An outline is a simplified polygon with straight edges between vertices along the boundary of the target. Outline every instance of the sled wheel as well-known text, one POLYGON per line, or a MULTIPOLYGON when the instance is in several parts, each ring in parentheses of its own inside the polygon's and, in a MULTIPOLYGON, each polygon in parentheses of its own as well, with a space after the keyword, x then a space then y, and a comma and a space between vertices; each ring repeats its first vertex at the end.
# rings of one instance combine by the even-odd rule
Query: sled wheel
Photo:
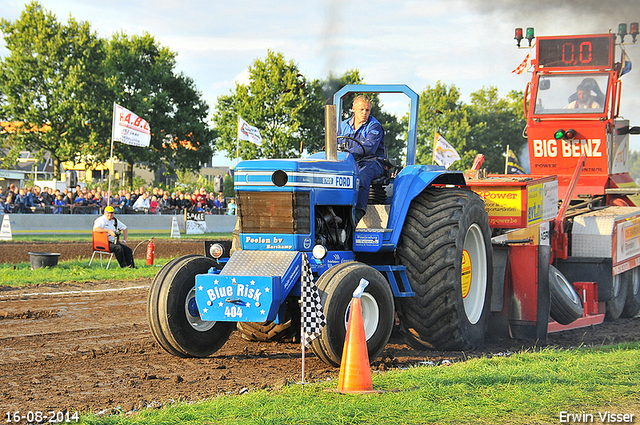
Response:
POLYGON ((212 267, 216 265, 216 261, 207 257, 197 255, 183 257, 167 264, 165 273, 159 272, 150 290, 148 308, 149 322, 153 335, 161 346, 170 353, 182 357, 205 357, 213 353, 222 347, 235 327, 235 322, 208 322, 200 320, 195 299, 195 275, 204 274, 212 267), (155 298, 155 303, 151 302, 155 298))
POLYGON ((451 188, 427 188, 411 202, 400 238, 397 251, 399 262, 406 267, 409 281, 416 295, 412 297, 399 299, 398 312, 401 330, 408 344, 417 349, 433 348, 447 350, 459 350, 474 349, 483 343, 486 332, 490 307, 491 286, 493 269, 492 260, 491 233, 484 204, 480 197, 470 190, 451 188))
POLYGON ((287 300, 287 309, 284 323, 278 324, 272 321, 260 322, 237 322, 237 328, 243 339, 250 341, 268 342, 275 341, 293 342, 298 341, 300 329, 300 316, 298 303, 295 301, 295 307, 289 306, 289 300, 287 300))
POLYGON ((382 274, 370 266, 357 262, 347 262, 332 267, 319 278, 317 283, 327 324, 323 329, 320 336, 312 342, 312 350, 324 362, 336 367, 340 366, 345 340, 351 301, 354 292, 362 277, 370 282, 361 298, 362 310, 369 361, 374 361, 384 349, 390 337, 394 322, 394 299, 390 286, 382 274))
POLYGON ((605 321, 615 321, 620 317, 625 307, 627 296, 627 292, 628 286, 627 281, 630 276, 623 274, 619 274, 615 276, 614 275, 611 290, 611 296, 610 300, 606 302, 605 321))
POLYGON ((573 287, 558 269, 551 265, 549 271, 550 308, 550 316, 558 323, 564 325, 568 325, 583 315, 583 306, 581 301, 573 287))
POLYGON ((630 275, 627 281, 627 296, 625 306, 620 317, 627 318, 634 318, 640 311, 640 268, 636 267, 630 271, 626 272, 630 275))

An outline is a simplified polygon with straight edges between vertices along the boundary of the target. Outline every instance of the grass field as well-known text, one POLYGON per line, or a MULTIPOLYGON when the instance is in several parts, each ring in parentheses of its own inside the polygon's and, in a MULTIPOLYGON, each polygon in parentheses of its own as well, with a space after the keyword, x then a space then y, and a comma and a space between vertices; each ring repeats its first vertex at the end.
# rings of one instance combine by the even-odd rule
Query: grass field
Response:
POLYGON ((627 423, 638 423, 640 415, 640 342, 609 347, 562 350, 547 349, 540 352, 517 353, 511 356, 476 359, 450 365, 424 366, 375 374, 373 378, 374 388, 385 392, 371 395, 340 395, 330 390, 338 385, 334 381, 321 384, 291 385, 272 391, 262 390, 239 395, 216 397, 208 401, 195 404, 177 404, 157 410, 150 409, 128 416, 123 414, 106 417, 83 416, 82 424, 278 424, 519 424, 608 423, 601 418, 627 419, 627 423))
POLYGON ((56 267, 31 270, 30 261, 14 265, 10 264, 0 264, 0 284, 10 286, 21 286, 50 283, 74 282, 86 282, 118 279, 119 280, 134 280, 140 278, 153 278, 162 265, 166 264, 170 259, 155 258, 154 265, 147 266, 143 261, 138 262, 136 269, 121 269, 114 257, 109 270, 101 268, 99 259, 95 260, 89 268, 87 259, 60 261, 56 267))
MULTIPOLYGON (((16 235, 11 239, 15 242, 50 242, 67 241, 90 242, 92 238, 91 231, 80 234, 47 234, 25 235, 16 235)), ((231 231, 226 233, 187 234, 181 234, 181 239, 192 240, 218 239, 223 238, 231 239, 232 235, 231 231)), ((155 233, 136 231, 134 230, 130 232, 130 239, 137 240, 144 240, 152 238, 159 239, 171 239, 166 231, 155 233)))

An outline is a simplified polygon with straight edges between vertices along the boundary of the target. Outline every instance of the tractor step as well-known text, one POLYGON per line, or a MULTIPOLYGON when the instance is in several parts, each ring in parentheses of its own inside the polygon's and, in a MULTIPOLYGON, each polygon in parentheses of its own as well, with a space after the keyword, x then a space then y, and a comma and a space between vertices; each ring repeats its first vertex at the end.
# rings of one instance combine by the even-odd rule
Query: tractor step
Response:
POLYGON ((371 266, 384 274, 388 281, 395 297, 411 297, 415 296, 415 292, 413 292, 406 273, 406 267, 399 265, 396 266, 378 265, 371 266), (398 276, 401 286, 398 283, 398 276))

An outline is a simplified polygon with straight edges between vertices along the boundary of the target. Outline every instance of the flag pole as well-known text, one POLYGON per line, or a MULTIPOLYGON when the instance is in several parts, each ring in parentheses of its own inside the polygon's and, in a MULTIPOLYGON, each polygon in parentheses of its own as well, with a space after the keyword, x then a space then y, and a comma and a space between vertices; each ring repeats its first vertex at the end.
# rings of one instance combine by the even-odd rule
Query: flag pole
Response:
POLYGON ((432 147, 432 164, 430 165, 434 165, 435 163, 436 146, 437 144, 438 134, 436 129, 434 129, 434 139, 432 147))
POLYGON ((110 192, 111 188, 112 177, 114 169, 113 158, 113 129, 115 128, 116 112, 116 104, 114 101, 113 106, 112 128, 111 142, 110 151, 110 161, 111 169, 109 174, 108 187, 108 192, 109 190, 110 192))
POLYGON ((509 152, 509 145, 507 145, 506 155, 505 164, 505 173, 504 173, 506 176, 508 170, 508 166, 509 152))
POLYGON ((305 340, 304 335, 302 335, 301 340, 302 360, 302 366, 301 370, 302 376, 301 383, 304 389, 305 381, 305 354, 306 350, 305 345, 305 340))
POLYGON ((238 124, 237 122, 238 129, 237 134, 237 138, 236 143, 237 141, 236 150, 236 165, 238 164, 239 160, 239 150, 240 132, 240 117, 238 114, 238 124))
MULTIPOLYGON (((301 362, 302 360, 301 369, 302 376, 301 379, 301 384, 304 389, 305 382, 305 372, 306 342, 304 324, 304 316, 305 312, 303 310, 303 302, 302 298, 299 302, 301 311, 300 310, 302 320, 301 323, 301 335, 300 339, 301 345, 301 362)), ((305 285, 305 279, 303 278, 304 268, 301 263, 301 297, 304 292, 306 288, 302 287, 305 285)))

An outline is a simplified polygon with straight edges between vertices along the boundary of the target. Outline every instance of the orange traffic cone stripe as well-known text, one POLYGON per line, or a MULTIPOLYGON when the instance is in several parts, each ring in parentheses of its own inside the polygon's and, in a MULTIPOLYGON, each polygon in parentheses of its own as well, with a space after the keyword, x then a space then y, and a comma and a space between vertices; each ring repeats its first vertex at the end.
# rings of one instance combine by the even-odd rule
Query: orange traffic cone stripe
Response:
POLYGON ((361 302, 360 298, 353 298, 351 302, 351 309, 342 357, 337 392, 345 394, 348 393, 362 393, 379 392, 373 390, 370 366, 363 321, 361 302))

